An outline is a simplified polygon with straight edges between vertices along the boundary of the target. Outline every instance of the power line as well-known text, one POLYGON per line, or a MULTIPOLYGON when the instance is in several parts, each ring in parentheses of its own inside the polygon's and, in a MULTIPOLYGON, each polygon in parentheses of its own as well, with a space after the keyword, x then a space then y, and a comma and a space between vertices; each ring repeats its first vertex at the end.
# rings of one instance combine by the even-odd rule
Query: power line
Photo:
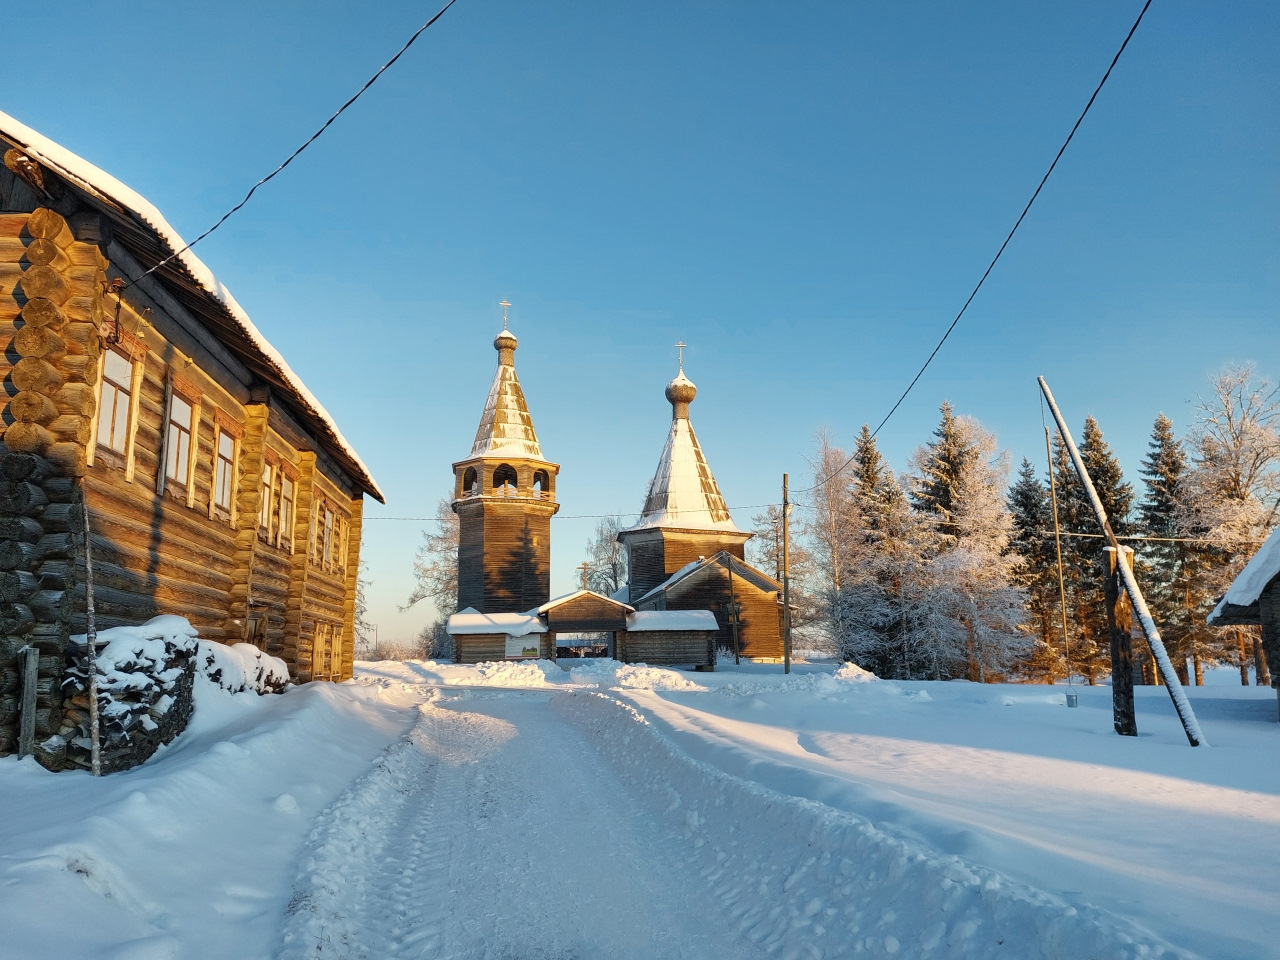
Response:
MULTIPOLYGON (((1015 223, 963 305, 927 358, 896 402, 871 434, 873 440, 906 398, 954 330, 999 260, 1036 200, 1112 72, 1151 4, 1152 0, 1146 0, 1139 14, 1059 150, 1015 223)), ((825 485, 837 476, 854 461, 851 456, 841 468, 809 488, 797 492, 806 493, 825 485)))
MULTIPOLYGON (((1193 543, 1225 546, 1230 547, 1238 543, 1257 544, 1263 543, 1263 539, 1249 539, 1238 541, 1227 541, 1205 538, 1161 537, 1141 535, 1133 535, 1123 536, 1117 535, 1116 539, 1122 541, 1185 543, 1193 543)), ((1091 538, 1107 539, 1105 534, 1061 531, 1060 535, 1064 537, 1091 538)), ((1045 538, 1055 536, 1052 531, 1034 531, 1045 538)))
POLYGON ((359 99, 387 69, 397 62, 422 33, 432 26, 457 0, 448 0, 444 6, 411 36, 389 61, 383 64, 365 84, 325 121, 323 125, 274 170, 254 184, 242 200, 228 211, 208 229, 193 240, 140 275, 121 286, 121 290, 133 285, 178 257, 214 232, 231 216, 244 207, 259 187, 265 184, 276 176, 325 132, 336 119, 359 99))

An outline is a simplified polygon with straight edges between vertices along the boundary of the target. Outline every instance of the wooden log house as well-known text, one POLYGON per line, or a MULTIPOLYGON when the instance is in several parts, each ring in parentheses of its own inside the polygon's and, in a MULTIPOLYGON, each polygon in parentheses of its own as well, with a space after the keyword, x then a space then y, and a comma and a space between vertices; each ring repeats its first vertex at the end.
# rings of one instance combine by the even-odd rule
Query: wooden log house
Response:
POLYGON ((80 497, 88 500, 98 627, 139 623, 163 612, 185 615, 204 637, 229 642, 247 640, 286 662, 296 682, 349 678, 364 495, 384 500, 375 481, 330 417, 203 263, 188 251, 172 256, 184 244, 151 204, 107 174, 4 114, 0 116, 0 335, 5 340, 0 510, 0 754, 14 748, 16 650, 32 642, 41 650, 37 735, 57 733, 58 693, 66 665, 68 635, 85 631, 85 565, 80 497))
POLYGON ((1261 644, 1272 686, 1276 688, 1278 708, 1280 712, 1280 529, 1272 532, 1262 546, 1246 565, 1206 620, 1210 626, 1233 626, 1258 625, 1261 629, 1261 644))
POLYGON ((677 377, 666 386, 665 395, 672 407, 671 427, 638 522, 617 535, 628 551, 630 575, 628 602, 638 610, 710 610, 718 621, 718 646, 733 650, 734 630, 731 613, 738 612, 737 640, 741 654, 755 658, 780 658, 783 654, 781 584, 745 561, 744 545, 752 535, 735 526, 689 420, 689 407, 697 395, 696 386, 684 375, 682 363, 677 377))

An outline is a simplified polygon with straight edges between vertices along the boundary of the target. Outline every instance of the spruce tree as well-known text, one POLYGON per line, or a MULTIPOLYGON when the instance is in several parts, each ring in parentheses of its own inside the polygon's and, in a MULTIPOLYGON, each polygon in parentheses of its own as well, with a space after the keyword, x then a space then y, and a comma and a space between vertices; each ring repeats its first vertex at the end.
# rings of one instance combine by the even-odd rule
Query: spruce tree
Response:
POLYGON ((1009 548, 1023 560, 1018 578, 1028 593, 1028 606, 1036 642, 1027 664, 1028 671, 1043 676, 1050 683, 1063 672, 1059 615, 1060 601, 1049 492, 1029 460, 1024 457, 1016 481, 1009 490, 1007 505, 1012 516, 1014 532, 1009 548))
POLYGON ((958 490, 960 478, 972 469, 979 454, 967 437, 950 403, 944 401, 941 407, 942 418, 934 433, 934 439, 925 445, 916 455, 918 474, 911 490, 912 505, 918 510, 935 516, 937 530, 942 537, 953 539, 959 535, 956 514, 959 499, 958 490))

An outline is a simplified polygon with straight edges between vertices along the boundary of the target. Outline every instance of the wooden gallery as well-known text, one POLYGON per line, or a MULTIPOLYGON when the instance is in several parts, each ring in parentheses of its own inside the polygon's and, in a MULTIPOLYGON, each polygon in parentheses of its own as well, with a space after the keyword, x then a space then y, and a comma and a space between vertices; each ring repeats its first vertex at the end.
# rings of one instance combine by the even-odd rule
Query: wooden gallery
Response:
MULTIPOLYGON (((3 448, 0 462, 0 695, 16 687, 16 652, 33 644, 39 651, 37 735, 56 734, 69 636, 86 631, 83 496, 89 512, 97 622, 100 627, 136 624, 166 612, 187 617, 203 637, 232 643, 246 640, 286 662, 295 682, 350 678, 363 496, 384 499, 369 472, 325 411, 212 273, 184 245, 152 205, 110 176, 19 123, 0 113, 0 319, 6 344, 3 448)), ((0 697, 0 755, 14 749, 16 699, 0 697)))
POLYGON ((757 659, 783 656, 781 584, 745 561, 744 546, 751 535, 735 527, 688 417, 697 390, 681 369, 664 391, 672 410, 671 426, 638 522, 618 534, 629 558, 630 583, 611 598, 585 590, 549 600, 550 519, 559 509, 555 494, 559 466, 544 459, 513 363, 518 340, 505 328, 494 341, 499 363, 469 457, 454 464, 454 511, 459 515, 459 612, 448 621, 457 663, 556 655, 556 634, 593 634, 605 636, 609 655, 624 662, 691 665, 713 670, 717 647, 757 659))

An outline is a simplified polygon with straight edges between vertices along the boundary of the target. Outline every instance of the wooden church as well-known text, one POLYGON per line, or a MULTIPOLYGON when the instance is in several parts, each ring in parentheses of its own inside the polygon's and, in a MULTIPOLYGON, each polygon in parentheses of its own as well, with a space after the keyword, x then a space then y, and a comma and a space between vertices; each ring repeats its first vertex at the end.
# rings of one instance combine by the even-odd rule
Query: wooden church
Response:
MULTIPOLYGON (((624 600, 582 590, 550 600, 550 518, 557 514, 556 479, 560 466, 545 459, 516 371, 516 339, 505 323, 493 343, 499 362, 469 455, 453 465, 453 510, 458 516, 458 612, 449 617, 448 632, 453 637, 454 663, 477 663, 497 659, 556 658, 557 636, 586 633, 607 636, 609 654, 628 662, 683 664, 713 669, 722 630, 717 619, 698 598, 714 592, 714 576, 687 577, 687 588, 655 593, 643 613, 624 600)), ((741 545, 748 538, 729 523, 719 539, 698 539, 697 544, 735 543, 740 563, 741 545)), ((684 476, 685 444, 681 444, 675 457, 677 478, 684 476)), ((670 534, 679 540, 687 531, 673 530, 670 534)), ((672 457, 663 456, 669 473, 672 457)), ((670 578, 664 572, 653 585, 670 578)), ((746 584, 744 570, 738 579, 746 584)))
POLYGON ((458 611, 447 621, 457 662, 556 656, 556 635, 585 632, 607 635, 609 654, 622 661, 714 667, 716 647, 734 649, 750 657, 782 657, 780 584, 745 562, 743 546, 751 535, 734 526, 687 416, 697 389, 681 370, 665 391, 673 410, 672 426, 638 522, 618 535, 629 555, 632 579, 624 596, 605 597, 584 589, 554 600, 549 599, 550 521, 559 508, 554 492, 559 466, 545 459, 513 363, 518 343, 505 324, 494 342, 498 363, 470 454, 452 465, 455 479, 452 507, 459 517, 458 611))
POLYGON ((698 441, 688 413, 697 392, 695 385, 684 375, 682 362, 677 376, 666 386, 665 395, 672 408, 671 426, 638 522, 617 535, 628 551, 630 575, 627 601, 639 611, 712 611, 717 621, 717 646, 732 650, 736 642, 739 653, 752 658, 779 658, 783 656, 781 584, 745 561, 744 544, 753 535, 736 528, 698 441))

